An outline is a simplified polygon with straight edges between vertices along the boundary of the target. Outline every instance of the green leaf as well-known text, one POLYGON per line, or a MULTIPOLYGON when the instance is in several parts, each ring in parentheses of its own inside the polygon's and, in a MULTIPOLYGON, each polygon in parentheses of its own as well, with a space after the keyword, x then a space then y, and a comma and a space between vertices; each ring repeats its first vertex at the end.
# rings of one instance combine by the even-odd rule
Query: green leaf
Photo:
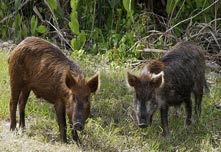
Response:
POLYGON ((43 25, 40 25, 39 27, 38 25, 37 32, 43 34, 47 32, 47 27, 43 25))
POLYGON ((8 29, 6 27, 2 27, 0 30, 2 37, 2 39, 4 39, 8 38, 8 34, 6 33, 8 33, 8 29))
POLYGON ((36 33, 38 21, 36 17, 33 15, 31 19, 31 27, 30 31, 31 29, 31 34, 34 36, 36 33))
POLYGON ((81 49, 84 45, 86 41, 86 35, 84 31, 82 30, 78 37, 78 39, 80 43, 80 44, 81 49))
POLYGON ((71 45, 74 49, 75 50, 80 50, 84 45, 86 41, 86 35, 84 31, 82 30, 79 35, 79 36, 76 37, 78 38, 73 38, 71 41, 71 45))
POLYGON ((19 34, 18 33, 20 30, 20 28, 22 20, 22 16, 19 14, 17 14, 14 22, 14 30, 15 34, 19 34))
POLYGON ((15 2, 14 7, 16 11, 17 11, 19 7, 21 4, 21 0, 15 0, 15 2))
POLYGON ((167 3, 166 10, 168 14, 171 14, 173 10, 173 8, 176 3, 176 1, 174 4, 174 0, 168 0, 167 3))
POLYGON ((72 12, 71 15, 71 22, 69 22, 69 26, 71 29, 71 30, 73 33, 78 35, 79 33, 79 24, 76 14, 76 12, 72 12))
POLYGON ((1 9, 3 10, 7 10, 8 9, 7 5, 3 2, 1 2, 1 9))
POLYGON ((14 29, 14 40, 16 41, 20 39, 21 37, 21 28, 22 16, 18 13, 15 18, 13 25, 14 29))
POLYGON ((100 28, 96 28, 95 26, 93 34, 91 34, 91 38, 95 41, 104 43, 105 41, 103 34, 100 28))
POLYGON ((27 27, 23 22, 22 27, 22 33, 23 37, 27 37, 28 35, 28 31, 27 27))
POLYGON ((0 19, 4 18, 3 17, 3 11, 0 10, 0 19))
POLYGON ((49 5, 52 10, 56 10, 57 8, 57 1, 55 0, 47 0, 48 5, 49 5))
POLYGON ((74 49, 75 50, 79 50, 81 47, 79 41, 75 38, 74 37, 71 41, 71 45, 74 49))
POLYGON ((131 11, 131 0, 123 0, 123 5, 125 9, 128 13, 131 11))
POLYGON ((78 4, 79 0, 72 0, 70 1, 71 5, 72 11, 76 11, 78 4))
MULTIPOLYGON (((123 5, 125 9, 127 12, 127 17, 131 18, 132 20, 132 16, 134 11, 133 11, 131 6, 132 4, 131 0, 123 0, 123 5)), ((129 20, 129 22, 130 22, 130 21, 129 20)))

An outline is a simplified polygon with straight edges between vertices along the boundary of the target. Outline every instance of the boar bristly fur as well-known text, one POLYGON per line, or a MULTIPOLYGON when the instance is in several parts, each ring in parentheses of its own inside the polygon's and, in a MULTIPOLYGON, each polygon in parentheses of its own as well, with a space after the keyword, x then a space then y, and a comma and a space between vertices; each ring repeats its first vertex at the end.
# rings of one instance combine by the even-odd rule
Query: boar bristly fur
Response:
POLYGON ((134 103, 135 107, 135 112, 137 119, 139 127, 145 127, 152 122, 152 117, 157 108, 159 108, 161 113, 161 122, 163 130, 163 135, 167 135, 169 133, 168 124, 168 110, 170 106, 175 106, 180 104, 185 103, 186 115, 186 123, 187 125, 191 124, 192 109, 191 94, 193 92, 195 99, 195 113, 199 118, 201 111, 201 104, 203 93, 203 89, 206 85, 205 74, 205 62, 203 52, 200 48, 193 44, 189 42, 182 42, 177 44, 174 48, 167 52, 162 58, 158 60, 154 60, 145 65, 139 76, 128 73, 128 82, 130 86, 134 87, 135 91, 134 103))
POLYGON ((59 48, 48 42, 36 37, 28 37, 19 44, 17 46, 10 54, 8 59, 11 91, 10 108, 10 118, 11 120, 10 129, 15 131, 16 125, 16 111, 18 103, 19 105, 19 114, 20 118, 19 123, 19 127, 25 127, 25 107, 31 90, 36 96, 36 97, 44 99, 50 103, 54 104, 60 133, 61 141, 67 143, 66 132, 66 122, 65 115, 67 114, 72 131, 72 137, 75 141, 79 141, 77 130, 82 131, 86 120, 90 114, 90 103, 89 98, 91 93, 96 92, 99 85, 99 74, 97 74, 87 81, 80 67, 76 63, 69 59, 61 52, 59 48))

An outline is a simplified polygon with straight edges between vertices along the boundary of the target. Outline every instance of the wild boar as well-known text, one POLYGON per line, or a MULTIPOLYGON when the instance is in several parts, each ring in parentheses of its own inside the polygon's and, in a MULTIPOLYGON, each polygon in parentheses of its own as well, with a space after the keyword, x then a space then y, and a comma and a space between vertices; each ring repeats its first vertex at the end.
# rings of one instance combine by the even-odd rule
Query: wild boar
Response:
POLYGON ((139 127, 146 127, 152 123, 152 117, 154 113, 158 108, 160 109, 161 121, 163 131, 162 135, 166 136, 169 132, 168 125, 168 110, 170 106, 178 106, 185 102, 186 118, 186 123, 187 125, 191 124, 192 109, 191 94, 193 92, 195 99, 195 112, 197 116, 200 116, 201 110, 201 105, 203 93, 204 86, 206 86, 205 73, 205 61, 203 52, 200 48, 193 44, 189 42, 181 42, 176 45, 161 58, 158 60, 154 60, 145 65, 139 76, 134 75, 128 72, 127 77, 128 84, 135 89, 134 106, 135 112, 139 127))
POLYGON ((95 75, 87 81, 80 67, 76 63, 65 56, 58 47, 46 41, 36 37, 28 37, 15 47, 15 49, 10 53, 8 61, 9 65, 10 85, 11 89, 10 110, 10 130, 16 130, 16 113, 18 103, 19 105, 19 114, 20 118, 19 123, 19 127, 25 127, 25 107, 31 90, 36 96, 36 97, 45 99, 45 100, 54 105, 58 122, 61 141, 65 143, 67 142, 66 133, 66 113, 68 116, 70 125, 72 129, 72 138, 77 142, 79 142, 77 131, 82 131, 86 121, 90 114, 90 108, 91 104, 89 99, 91 94, 97 91, 99 86, 99 73, 95 75))

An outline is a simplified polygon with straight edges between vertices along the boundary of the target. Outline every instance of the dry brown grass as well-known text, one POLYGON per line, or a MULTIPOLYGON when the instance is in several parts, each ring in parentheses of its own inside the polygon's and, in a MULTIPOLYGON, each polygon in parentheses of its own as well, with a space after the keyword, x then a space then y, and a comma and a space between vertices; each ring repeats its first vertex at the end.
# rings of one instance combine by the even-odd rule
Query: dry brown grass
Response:
MULTIPOLYGON (((65 152, 82 151, 75 145, 77 144, 62 144, 59 142, 50 143, 41 141, 37 139, 35 135, 35 137, 30 137, 26 134, 21 132, 21 130, 19 130, 16 132, 11 132, 9 129, 9 122, 3 121, 4 120, 0 121, 0 151, 9 152, 56 152, 65 152)), ((29 129, 31 128, 26 128, 29 129)))

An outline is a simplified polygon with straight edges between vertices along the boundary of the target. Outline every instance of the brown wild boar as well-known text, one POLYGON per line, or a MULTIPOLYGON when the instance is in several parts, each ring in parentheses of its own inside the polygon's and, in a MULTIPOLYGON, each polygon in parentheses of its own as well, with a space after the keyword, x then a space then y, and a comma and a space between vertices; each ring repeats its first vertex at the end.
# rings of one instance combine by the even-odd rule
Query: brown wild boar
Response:
POLYGON ((138 76, 128 73, 128 84, 135 89, 134 106, 135 112, 139 127, 143 128, 152 123, 152 117, 157 108, 161 109, 160 110, 161 116, 161 122, 163 130, 162 135, 166 135, 169 133, 168 124, 168 112, 169 106, 176 106, 185 103, 186 115, 186 123, 187 125, 191 124, 192 106, 191 97, 191 93, 193 93, 195 98, 195 112, 197 116, 200 116, 201 110, 201 104, 203 93, 203 89, 206 85, 205 74, 205 62, 203 53, 200 48, 194 45, 189 42, 182 42, 177 44, 174 48, 167 52, 163 57, 158 60, 154 60, 145 65, 140 75, 138 76))
POLYGON ((10 108, 10 118, 11 120, 10 129, 15 131, 16 125, 16 111, 18 103, 19 105, 19 114, 20 118, 19 123, 19 127, 25 127, 25 107, 31 90, 36 96, 36 97, 45 99, 50 103, 54 104, 59 128, 61 141, 65 143, 67 142, 66 133, 66 121, 65 116, 68 115, 70 125, 72 129, 72 137, 78 144, 79 140, 77 131, 82 131, 84 127, 86 119, 90 116, 90 106, 91 104, 89 100, 91 93, 96 92, 99 86, 99 74, 97 74, 87 81, 81 69, 76 63, 69 59, 61 52, 59 48, 46 41, 36 37, 28 37, 19 44, 10 54, 8 62, 9 64, 9 70, 11 91, 10 108))

